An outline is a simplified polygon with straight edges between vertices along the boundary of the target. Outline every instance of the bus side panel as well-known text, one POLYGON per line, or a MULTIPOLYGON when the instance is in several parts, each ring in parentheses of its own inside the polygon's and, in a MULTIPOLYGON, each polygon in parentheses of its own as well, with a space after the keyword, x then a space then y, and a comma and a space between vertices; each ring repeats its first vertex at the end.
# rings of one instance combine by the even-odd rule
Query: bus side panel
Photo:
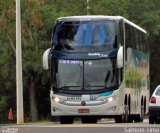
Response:
POLYGON ((125 24, 125 82, 126 90, 128 90, 127 94, 130 95, 130 110, 131 114, 140 114, 141 110, 141 105, 144 105, 145 103, 145 109, 146 113, 148 109, 147 104, 148 106, 148 100, 149 94, 148 85, 149 79, 148 81, 149 73, 149 59, 147 51, 145 46, 147 45, 145 39, 146 34, 130 25, 126 23, 125 24))

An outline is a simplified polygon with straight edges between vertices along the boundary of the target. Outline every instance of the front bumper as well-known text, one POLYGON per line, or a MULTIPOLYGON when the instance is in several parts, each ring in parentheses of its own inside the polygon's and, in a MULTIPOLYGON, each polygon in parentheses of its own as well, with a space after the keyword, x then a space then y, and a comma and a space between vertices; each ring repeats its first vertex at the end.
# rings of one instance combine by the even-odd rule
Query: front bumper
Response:
POLYGON ((109 103, 101 104, 103 105, 87 106, 88 105, 84 106, 70 106, 59 103, 52 101, 51 104, 51 115, 54 116, 112 116, 116 114, 117 115, 122 113, 123 112, 119 112, 119 108, 117 108, 117 103, 114 101, 109 103), (81 112, 78 110, 89 110, 89 112, 81 112))

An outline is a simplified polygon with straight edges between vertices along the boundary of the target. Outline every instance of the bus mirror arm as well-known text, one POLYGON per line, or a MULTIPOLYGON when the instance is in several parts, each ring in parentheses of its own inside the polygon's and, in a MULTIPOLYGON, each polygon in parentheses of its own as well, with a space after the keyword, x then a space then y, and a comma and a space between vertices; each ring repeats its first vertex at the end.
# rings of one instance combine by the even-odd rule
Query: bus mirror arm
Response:
POLYGON ((49 56, 51 48, 50 48, 46 50, 43 55, 42 59, 43 65, 43 69, 47 70, 49 68, 48 61, 49 56))
POLYGON ((120 46, 119 50, 118 48, 117 57, 117 66, 118 68, 122 68, 123 66, 123 46, 120 46))

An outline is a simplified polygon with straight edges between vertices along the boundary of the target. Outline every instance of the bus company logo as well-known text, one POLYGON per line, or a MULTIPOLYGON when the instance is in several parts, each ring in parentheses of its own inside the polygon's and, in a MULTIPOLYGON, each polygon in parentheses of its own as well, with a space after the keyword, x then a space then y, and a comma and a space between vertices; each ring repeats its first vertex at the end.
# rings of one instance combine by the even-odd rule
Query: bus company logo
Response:
POLYGON ((104 54, 98 53, 88 53, 88 56, 94 56, 103 57, 107 57, 109 56, 104 54))
POLYGON ((83 100, 81 103, 82 106, 85 106, 86 104, 85 100, 84 102, 83 100))

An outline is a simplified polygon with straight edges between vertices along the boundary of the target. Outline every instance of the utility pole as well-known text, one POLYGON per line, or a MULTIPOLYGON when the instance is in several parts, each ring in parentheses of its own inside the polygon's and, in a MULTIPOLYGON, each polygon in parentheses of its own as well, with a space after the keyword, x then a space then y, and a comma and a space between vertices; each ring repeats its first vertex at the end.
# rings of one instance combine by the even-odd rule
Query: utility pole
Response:
POLYGON ((90 15, 90 11, 89 0, 87 0, 87 15, 90 15))
POLYGON ((16 87, 17 101, 17 124, 23 124, 24 122, 23 104, 23 92, 22 77, 22 60, 21 45, 21 15, 20 4, 20 0, 16 0, 16 81, 17 89, 16 87))

